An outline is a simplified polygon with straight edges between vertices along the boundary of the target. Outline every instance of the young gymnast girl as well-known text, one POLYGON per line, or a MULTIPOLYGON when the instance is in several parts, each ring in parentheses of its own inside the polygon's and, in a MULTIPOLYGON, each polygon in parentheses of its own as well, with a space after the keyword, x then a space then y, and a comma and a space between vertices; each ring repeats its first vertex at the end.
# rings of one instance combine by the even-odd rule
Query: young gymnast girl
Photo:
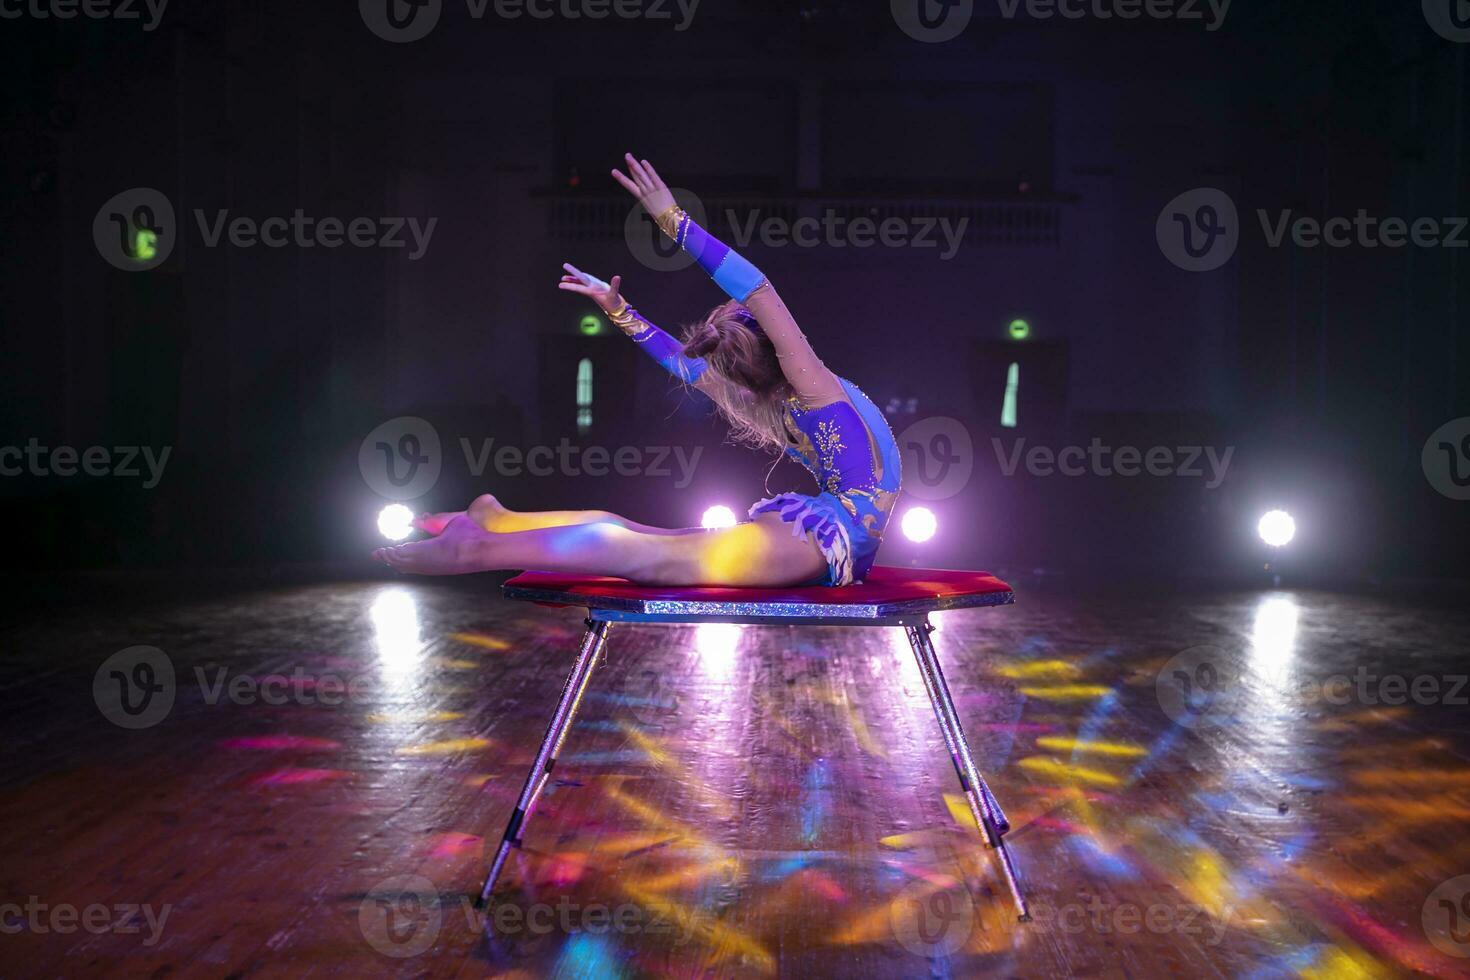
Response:
POLYGON ((618 577, 649 585, 775 587, 803 584, 846 585, 862 579, 874 560, 900 487, 900 453, 883 415, 859 389, 823 366, 772 284, 754 266, 689 219, 650 163, 626 155, 627 174, 615 169, 611 174, 653 216, 661 231, 691 255, 731 298, 689 329, 682 344, 637 313, 621 295, 619 276, 606 283, 567 264, 559 288, 592 298, 629 337, 676 378, 710 396, 740 441, 789 453, 815 476, 818 494, 783 493, 752 505, 747 521, 725 529, 666 529, 643 525, 605 511, 513 512, 488 494, 478 497, 466 511, 421 516, 414 524, 431 538, 376 550, 373 556, 402 572, 443 575, 515 568, 618 577))

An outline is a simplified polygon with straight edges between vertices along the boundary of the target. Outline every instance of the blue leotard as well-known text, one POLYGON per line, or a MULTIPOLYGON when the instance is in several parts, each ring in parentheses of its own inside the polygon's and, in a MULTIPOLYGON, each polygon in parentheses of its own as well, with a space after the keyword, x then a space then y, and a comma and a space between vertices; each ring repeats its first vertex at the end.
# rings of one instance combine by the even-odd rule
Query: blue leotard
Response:
POLYGON ((900 488, 901 460, 896 440, 881 411, 852 382, 839 378, 847 399, 813 409, 806 409, 794 395, 787 399, 792 441, 786 452, 809 470, 818 482, 818 494, 783 493, 756 503, 749 511, 751 518, 770 511, 793 525, 793 534, 810 533, 829 563, 822 584, 838 586, 862 581, 874 561, 900 488))

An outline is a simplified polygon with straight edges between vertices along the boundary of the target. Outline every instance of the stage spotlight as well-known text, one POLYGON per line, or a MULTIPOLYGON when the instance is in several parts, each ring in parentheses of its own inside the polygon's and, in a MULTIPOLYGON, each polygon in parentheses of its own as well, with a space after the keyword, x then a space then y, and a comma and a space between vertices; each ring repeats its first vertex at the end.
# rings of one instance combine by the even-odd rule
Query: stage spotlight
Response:
POLYGON ((903 534, 911 541, 920 543, 930 540, 937 531, 937 519, 932 511, 923 507, 915 507, 906 511, 901 520, 901 527, 903 534))
POLYGON ((708 508, 704 513, 701 520, 701 527, 708 529, 734 527, 738 520, 733 510, 725 505, 715 505, 708 508))
POLYGON ((1258 524, 1258 532, 1262 540, 1268 545, 1274 548, 1283 547, 1294 538, 1296 530, 1295 522, 1291 515, 1281 510, 1273 510, 1262 516, 1258 524))
POLYGON ((398 541, 408 537, 413 531, 412 522, 414 515, 413 510, 402 504, 390 504, 379 513, 377 524, 379 531, 390 540, 398 541))

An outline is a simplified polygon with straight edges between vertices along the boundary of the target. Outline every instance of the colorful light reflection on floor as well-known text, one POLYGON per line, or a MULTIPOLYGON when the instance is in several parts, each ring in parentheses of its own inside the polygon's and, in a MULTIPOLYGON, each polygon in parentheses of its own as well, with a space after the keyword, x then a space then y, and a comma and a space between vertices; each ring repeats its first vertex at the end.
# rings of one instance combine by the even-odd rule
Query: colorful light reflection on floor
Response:
POLYGON ((19 730, 0 801, 9 935, 0 936, 5 973, 176 971, 576 977, 797 976, 1470 976, 1470 775, 1466 715, 1452 691, 1467 616, 1378 599, 1282 592, 1171 599, 1082 599, 1024 594, 1018 607, 941 615, 936 642, 979 763, 1009 815, 1036 922, 1019 926, 958 789, 902 631, 618 626, 554 775, 488 911, 470 904, 568 669, 578 635, 575 613, 511 605, 460 586, 416 583, 306 589, 193 605, 144 620, 96 614, 71 625, 123 647, 147 641, 169 655, 178 688, 170 715, 142 731, 110 725, 91 701, 91 672, 112 649, 84 650, 64 627, 20 631, 10 640, 49 669, 19 683, 19 730), (117 927, 122 906, 169 910, 157 932, 117 927), (1436 699, 1399 699, 1389 677, 1440 682, 1436 699), (109 909, 106 928, 73 928, 92 906, 109 909))

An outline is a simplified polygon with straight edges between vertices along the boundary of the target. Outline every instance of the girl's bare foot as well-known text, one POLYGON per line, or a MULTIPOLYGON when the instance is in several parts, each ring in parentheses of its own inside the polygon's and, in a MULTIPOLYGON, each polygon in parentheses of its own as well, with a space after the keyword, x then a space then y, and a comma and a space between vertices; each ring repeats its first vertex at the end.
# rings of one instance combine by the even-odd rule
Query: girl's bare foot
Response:
POLYGON ((427 513, 418 515, 411 523, 413 527, 431 536, 439 536, 454 517, 461 516, 466 512, 456 512, 427 513))
POLYGON ((512 530, 507 524, 507 518, 513 513, 506 508, 491 494, 483 494, 474 499, 465 514, 484 530, 494 532, 512 530))
POLYGON ((439 536, 456 516, 467 516, 486 531, 495 531, 511 530, 506 524, 507 515, 512 514, 492 494, 482 494, 474 500, 466 511, 452 512, 428 513, 419 515, 411 522, 413 527, 432 536, 439 536))
POLYGON ((377 549, 373 554, 374 558, 402 572, 430 575, 461 574, 489 570, 495 566, 488 556, 486 544, 494 540, 494 535, 484 530, 466 515, 460 514, 452 517, 437 536, 425 540, 377 549))

